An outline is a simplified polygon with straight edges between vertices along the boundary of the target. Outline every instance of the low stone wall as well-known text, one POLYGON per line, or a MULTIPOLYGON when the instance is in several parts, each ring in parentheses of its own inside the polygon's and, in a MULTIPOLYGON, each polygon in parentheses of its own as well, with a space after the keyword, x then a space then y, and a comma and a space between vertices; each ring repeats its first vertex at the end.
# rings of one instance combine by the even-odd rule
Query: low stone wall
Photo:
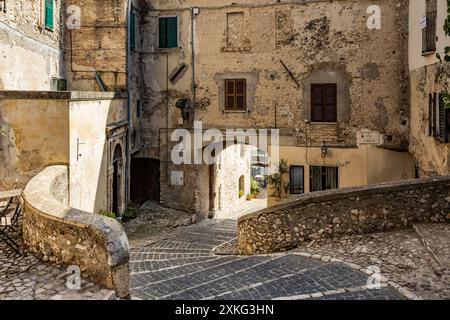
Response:
POLYGON ((368 186, 356 187, 305 194, 273 207, 241 217, 238 221, 238 227, 237 240, 239 253, 246 255, 269 253, 288 250, 305 241, 327 237, 356 234, 363 234, 411 227, 414 223, 429 222, 450 222, 450 176, 423 180, 412 180, 368 186))
POLYGON ((23 226, 23 239, 26 246, 44 260, 67 265, 75 265, 80 267, 82 275, 85 275, 100 285, 115 290, 118 297, 123 298, 129 298, 129 258, 130 254, 128 240, 122 227, 116 220, 91 213, 85 212, 67 207, 67 180, 68 170, 66 166, 52 166, 45 169, 31 180, 27 185, 23 193, 24 203, 23 226))

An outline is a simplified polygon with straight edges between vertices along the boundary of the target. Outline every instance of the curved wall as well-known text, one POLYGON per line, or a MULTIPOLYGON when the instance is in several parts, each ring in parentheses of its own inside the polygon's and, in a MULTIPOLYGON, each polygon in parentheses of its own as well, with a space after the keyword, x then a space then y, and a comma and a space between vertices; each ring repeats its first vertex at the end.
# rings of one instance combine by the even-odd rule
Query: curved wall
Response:
POLYGON ((52 166, 45 169, 29 181, 23 193, 24 203, 23 226, 23 237, 25 245, 44 260, 67 265, 75 265, 81 268, 81 276, 85 275, 102 286, 115 290, 118 297, 123 298, 129 298, 129 258, 130 254, 128 240, 122 227, 116 220, 95 214, 90 213, 68 207, 67 203, 68 183, 68 170, 66 166, 52 166))

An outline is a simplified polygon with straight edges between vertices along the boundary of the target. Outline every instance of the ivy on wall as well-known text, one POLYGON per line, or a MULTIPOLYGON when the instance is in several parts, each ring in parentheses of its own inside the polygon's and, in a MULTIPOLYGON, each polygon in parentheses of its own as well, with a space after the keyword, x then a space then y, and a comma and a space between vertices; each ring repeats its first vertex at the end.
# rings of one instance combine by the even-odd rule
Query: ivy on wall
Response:
POLYGON ((268 181, 272 186, 273 193, 270 195, 281 200, 283 192, 283 190, 286 194, 289 188, 290 184, 286 182, 283 182, 283 176, 289 172, 289 166, 286 160, 285 159, 281 159, 279 165, 278 172, 273 174, 268 177, 268 181))
MULTIPOLYGON (((447 16, 445 20, 444 19, 444 23, 443 30, 444 28, 444 33, 446 36, 450 36, 450 0, 447 0, 447 16)), ((442 57, 440 53, 435 54, 440 63, 446 62, 450 62, 450 46, 446 46, 444 49, 444 54, 442 57)), ((447 92, 443 94, 444 96, 445 109, 450 109, 450 93, 447 92)))

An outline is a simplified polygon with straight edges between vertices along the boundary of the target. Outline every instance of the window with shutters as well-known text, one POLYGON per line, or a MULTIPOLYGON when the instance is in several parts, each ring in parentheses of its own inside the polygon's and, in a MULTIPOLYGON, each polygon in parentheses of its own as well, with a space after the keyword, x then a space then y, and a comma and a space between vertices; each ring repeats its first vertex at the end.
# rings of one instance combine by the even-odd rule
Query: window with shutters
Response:
POLYGON ((247 97, 246 90, 246 79, 229 79, 225 81, 225 111, 246 111, 246 101, 247 97))
POLYGON ((311 122, 337 122, 337 84, 311 84, 311 122))
POLYGON ((44 22, 45 28, 52 30, 53 30, 54 26, 54 0, 45 0, 44 22))
POLYGON ((426 0, 426 27, 422 31, 422 54, 427 54, 432 53, 436 51, 436 37, 437 15, 437 0, 426 0))
POLYGON ((434 137, 441 142, 446 143, 450 142, 450 114, 449 109, 446 108, 443 94, 429 93, 429 136, 434 137))
POLYGON ((130 47, 131 49, 135 49, 136 47, 136 15, 134 11, 132 10, 131 9, 130 18, 130 27, 129 25, 130 31, 130 47))
POLYGON ((436 105, 436 124, 435 122, 436 133, 435 135, 438 140, 444 143, 448 143, 448 131, 449 127, 448 120, 448 113, 446 109, 444 100, 444 96, 443 94, 439 94, 437 98, 436 105))
POLYGON ((159 20, 159 48, 178 48, 178 17, 160 17, 159 20))
POLYGON ((302 166, 290 166, 290 193, 293 194, 303 194, 304 192, 304 167, 302 166))
POLYGON ((314 166, 310 166, 310 190, 311 192, 328 190, 333 189, 338 189, 338 167, 314 166))

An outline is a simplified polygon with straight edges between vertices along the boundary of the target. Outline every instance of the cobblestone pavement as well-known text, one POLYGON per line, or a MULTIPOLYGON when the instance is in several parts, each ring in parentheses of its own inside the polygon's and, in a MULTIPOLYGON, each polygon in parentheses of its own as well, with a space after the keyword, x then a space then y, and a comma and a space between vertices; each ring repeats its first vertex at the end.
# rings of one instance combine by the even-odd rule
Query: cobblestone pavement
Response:
POLYGON ((313 256, 319 255, 331 258, 338 258, 358 265, 364 268, 371 266, 377 266, 381 271, 381 275, 391 280, 422 298, 427 299, 450 299, 450 224, 425 224, 416 225, 414 229, 357 236, 342 237, 338 239, 329 239, 303 244, 293 252, 302 252, 313 256))
POLYGON ((41 261, 34 256, 27 253, 17 254, 4 244, 0 242, 0 300, 45 300, 49 299, 56 300, 79 300, 92 299, 96 300, 111 299, 115 297, 114 292, 110 290, 103 289, 85 279, 81 280, 81 290, 69 290, 66 285, 68 277, 65 268, 59 267, 52 264, 41 261))
POLYGON ((196 222, 196 215, 182 211, 176 210, 161 206, 160 204, 154 201, 147 201, 139 207, 137 217, 124 223, 124 227, 128 237, 131 246, 137 246, 149 239, 161 234, 166 234, 174 231, 177 227, 191 224, 196 222))
POLYGON ((225 299, 229 300, 254 299, 406 299, 397 290, 385 284, 378 290, 367 290, 368 275, 354 269, 343 263, 336 260, 323 261, 298 255, 294 252, 270 255, 245 257, 239 256, 219 256, 212 253, 215 247, 226 242, 232 242, 236 235, 236 222, 231 220, 223 221, 205 221, 195 225, 179 229, 173 233, 132 249, 131 260, 131 283, 132 299, 225 299))

